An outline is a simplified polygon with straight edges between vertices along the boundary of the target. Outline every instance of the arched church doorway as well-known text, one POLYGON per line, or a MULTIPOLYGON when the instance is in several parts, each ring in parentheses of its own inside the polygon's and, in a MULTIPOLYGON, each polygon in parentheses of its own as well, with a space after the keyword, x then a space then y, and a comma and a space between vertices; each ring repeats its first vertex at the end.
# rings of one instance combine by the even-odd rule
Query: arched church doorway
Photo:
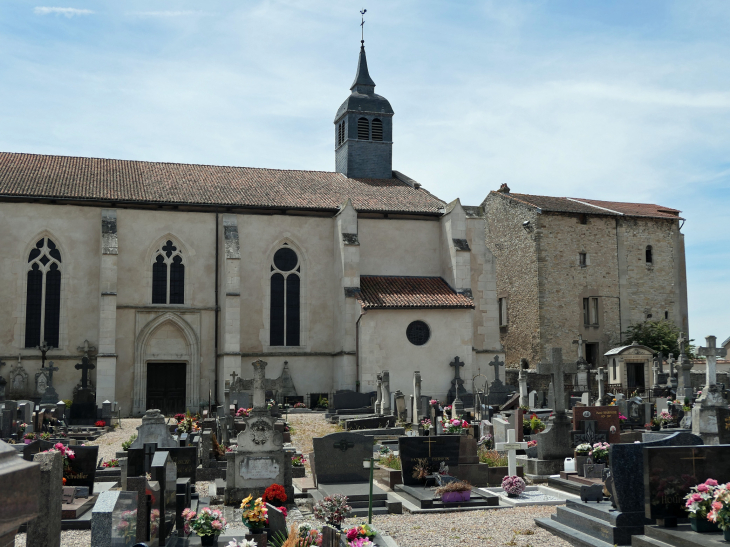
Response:
POLYGON ((172 415, 186 412, 186 363, 172 362, 147 362, 147 392, 146 397, 147 409, 158 409, 165 415, 172 415))

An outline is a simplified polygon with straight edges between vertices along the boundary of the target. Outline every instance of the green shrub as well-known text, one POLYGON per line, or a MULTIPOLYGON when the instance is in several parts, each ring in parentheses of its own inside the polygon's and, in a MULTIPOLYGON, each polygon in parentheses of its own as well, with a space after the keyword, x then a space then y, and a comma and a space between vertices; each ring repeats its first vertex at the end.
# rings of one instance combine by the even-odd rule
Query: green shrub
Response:
POLYGON ((480 463, 486 464, 490 467, 503 467, 508 465, 508 456, 495 450, 480 449, 478 453, 480 463))
POLYGON ((401 462, 398 456, 396 456, 391 452, 388 454, 380 457, 379 461, 380 465, 387 467, 394 470, 401 470, 401 462))
POLYGON ((124 451, 128 451, 132 444, 136 439, 137 438, 137 434, 133 434, 127 441, 122 442, 122 448, 124 451))

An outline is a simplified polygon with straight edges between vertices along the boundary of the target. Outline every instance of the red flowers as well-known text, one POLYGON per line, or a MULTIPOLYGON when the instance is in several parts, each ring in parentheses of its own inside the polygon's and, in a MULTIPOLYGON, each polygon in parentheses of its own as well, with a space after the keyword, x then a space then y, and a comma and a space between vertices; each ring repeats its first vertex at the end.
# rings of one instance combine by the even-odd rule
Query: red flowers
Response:
POLYGON ((285 505, 284 504, 287 500, 287 496, 284 487, 278 484, 273 484, 266 489, 262 497, 262 500, 275 506, 285 505))
POLYGON ((104 427, 106 426, 106 422, 103 420, 97 420, 95 424, 96 427, 104 427))

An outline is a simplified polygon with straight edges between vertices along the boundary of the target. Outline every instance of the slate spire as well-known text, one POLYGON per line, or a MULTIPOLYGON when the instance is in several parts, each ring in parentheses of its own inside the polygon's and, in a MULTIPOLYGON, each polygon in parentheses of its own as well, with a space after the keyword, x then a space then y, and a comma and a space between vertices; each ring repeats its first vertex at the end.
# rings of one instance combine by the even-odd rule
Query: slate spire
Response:
POLYGON ((350 89, 354 90, 362 87, 366 89, 357 89, 358 92, 366 92, 367 94, 374 93, 375 84, 369 74, 367 63, 366 55, 363 42, 360 52, 356 77, 350 89))

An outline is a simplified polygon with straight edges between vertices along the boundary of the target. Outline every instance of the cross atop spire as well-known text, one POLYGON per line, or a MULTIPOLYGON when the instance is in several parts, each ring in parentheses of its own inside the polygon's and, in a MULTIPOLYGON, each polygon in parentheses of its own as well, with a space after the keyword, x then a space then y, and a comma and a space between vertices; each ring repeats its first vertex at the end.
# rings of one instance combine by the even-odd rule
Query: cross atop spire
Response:
POLYGON ((364 46, 364 14, 368 11, 364 8, 360 11, 361 15, 361 46, 365 47, 364 46))

